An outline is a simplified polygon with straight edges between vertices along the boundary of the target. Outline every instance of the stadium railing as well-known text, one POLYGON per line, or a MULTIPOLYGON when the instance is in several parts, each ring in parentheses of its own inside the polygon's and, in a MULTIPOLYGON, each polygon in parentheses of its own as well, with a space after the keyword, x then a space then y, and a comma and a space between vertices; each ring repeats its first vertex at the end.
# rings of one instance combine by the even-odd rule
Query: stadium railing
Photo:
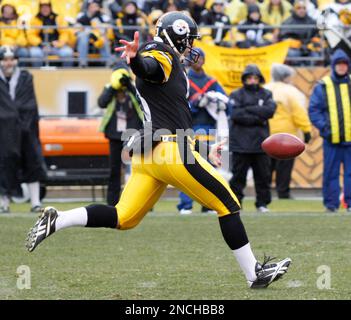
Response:
MULTIPOLYGON (((98 29, 102 31, 103 37, 107 38, 106 34, 108 29, 118 33, 119 27, 111 25, 103 25, 96 27, 84 27, 70 26, 66 27, 48 26, 37 27, 27 26, 13 27, 15 26, 1 26, 0 29, 21 29, 26 33, 30 28, 43 30, 50 29, 65 29, 76 30, 76 32, 83 30, 86 31, 94 29, 98 29)), ((297 63, 316 63, 320 65, 327 61, 328 52, 324 35, 324 30, 320 28, 319 32, 321 40, 321 48, 320 55, 316 57, 305 56, 301 57, 288 57, 286 62, 297 63)), ((80 66, 80 62, 79 55, 76 48, 73 48, 75 53, 72 58, 64 59, 54 55, 46 54, 44 49, 44 59, 39 59, 27 57, 21 58, 21 62, 29 65, 33 62, 43 62, 46 67, 57 63, 61 63, 65 61, 73 62, 75 66, 80 66)), ((108 67, 118 60, 117 55, 113 52, 113 48, 119 44, 110 43, 111 49, 111 57, 107 59, 102 58, 98 52, 90 53, 88 57, 88 63, 97 63, 98 66, 103 66, 108 67)), ((273 31, 284 29, 316 29, 316 25, 281 25, 279 26, 264 26, 263 29, 273 31)), ((123 26, 124 30, 137 30, 141 32, 141 42, 145 41, 152 38, 150 34, 152 29, 148 26, 143 27, 137 26, 123 26)), ((201 26, 201 28, 214 30, 212 29, 232 30, 235 38, 236 29, 239 25, 223 26, 211 25, 201 26)), ((49 47, 48 34, 44 32, 44 39, 41 48, 49 47)), ((236 41, 234 39, 229 39, 225 41, 225 46, 230 47, 235 47, 236 41)), ((252 26, 241 26, 242 30, 249 29, 256 29, 252 26)), ((258 26, 257 29, 262 29, 262 26, 258 26)))

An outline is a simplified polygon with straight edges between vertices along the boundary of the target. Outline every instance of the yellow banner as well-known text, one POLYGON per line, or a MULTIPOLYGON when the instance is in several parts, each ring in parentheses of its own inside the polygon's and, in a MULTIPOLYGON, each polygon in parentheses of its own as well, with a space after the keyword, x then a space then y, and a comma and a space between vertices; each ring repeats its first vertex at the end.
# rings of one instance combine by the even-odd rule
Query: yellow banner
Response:
POLYGON ((205 44, 200 41, 196 42, 195 46, 200 48, 205 51, 206 57, 204 68, 206 73, 218 80, 225 90, 228 95, 235 89, 242 86, 241 79, 241 75, 243 71, 248 64, 255 64, 258 66, 265 78, 266 82, 270 82, 270 71, 272 63, 284 63, 289 47, 289 40, 259 48, 245 49, 228 48, 205 44))

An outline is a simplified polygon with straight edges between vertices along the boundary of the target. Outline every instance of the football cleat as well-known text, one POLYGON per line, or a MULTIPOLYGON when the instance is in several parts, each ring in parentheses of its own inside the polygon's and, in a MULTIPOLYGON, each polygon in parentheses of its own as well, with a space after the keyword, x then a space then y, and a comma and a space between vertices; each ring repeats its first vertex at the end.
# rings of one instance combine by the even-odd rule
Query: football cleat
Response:
POLYGON ((57 219, 58 215, 57 210, 52 207, 46 207, 43 211, 42 215, 40 216, 38 220, 29 232, 26 241, 26 247, 29 252, 31 252, 46 238, 55 232, 55 223, 57 219))
POLYGON ((287 272, 288 268, 291 263, 291 259, 287 258, 276 263, 266 264, 276 258, 265 257, 265 255, 263 264, 256 262, 255 271, 258 278, 254 281, 249 281, 249 287, 253 289, 264 288, 268 287, 271 283, 279 279, 287 272))

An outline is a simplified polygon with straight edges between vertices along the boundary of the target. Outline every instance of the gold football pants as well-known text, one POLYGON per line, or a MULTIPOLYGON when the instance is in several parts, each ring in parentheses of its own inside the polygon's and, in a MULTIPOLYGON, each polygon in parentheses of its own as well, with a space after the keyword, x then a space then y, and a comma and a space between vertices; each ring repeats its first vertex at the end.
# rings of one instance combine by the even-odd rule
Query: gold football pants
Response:
POLYGON ((219 217, 239 211, 240 207, 238 199, 232 191, 225 179, 218 173, 216 169, 203 158, 194 149, 194 144, 186 139, 186 143, 172 142, 161 142, 151 151, 144 155, 135 154, 132 158, 132 173, 122 193, 119 201, 116 206, 118 217, 118 228, 123 230, 135 227, 158 200, 166 188, 168 183, 185 193, 205 207, 217 211, 219 217))

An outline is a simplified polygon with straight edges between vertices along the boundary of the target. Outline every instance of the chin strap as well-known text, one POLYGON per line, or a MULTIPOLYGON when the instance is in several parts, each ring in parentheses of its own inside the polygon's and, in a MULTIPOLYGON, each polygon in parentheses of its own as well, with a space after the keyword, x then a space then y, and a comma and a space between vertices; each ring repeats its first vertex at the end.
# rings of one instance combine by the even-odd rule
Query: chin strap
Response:
POLYGON ((171 39, 170 38, 166 30, 164 30, 162 31, 166 38, 169 44, 174 51, 181 57, 183 56, 178 50, 175 46, 171 39))

